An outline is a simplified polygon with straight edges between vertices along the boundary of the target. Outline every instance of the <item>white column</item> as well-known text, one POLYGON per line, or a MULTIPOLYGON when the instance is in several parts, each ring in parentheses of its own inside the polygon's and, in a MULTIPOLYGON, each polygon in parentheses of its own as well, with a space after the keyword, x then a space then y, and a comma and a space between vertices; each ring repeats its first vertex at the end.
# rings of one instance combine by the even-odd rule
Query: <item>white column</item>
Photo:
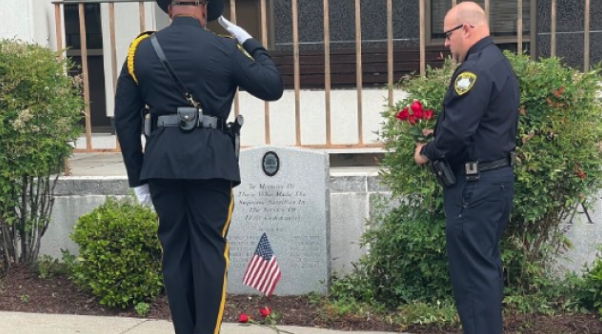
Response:
POLYGON ((0 32, 0 38, 6 38, 10 39, 14 38, 29 42, 32 42, 33 32, 32 34, 33 16, 31 10, 31 0, 3 0, 2 3, 3 8, 0 11, 0 32))
POLYGON ((32 25, 31 23, 32 31, 32 41, 42 46, 48 47, 52 49, 56 49, 55 15, 54 6, 51 2, 51 0, 42 1, 38 0, 30 0, 32 5, 31 8, 32 25))

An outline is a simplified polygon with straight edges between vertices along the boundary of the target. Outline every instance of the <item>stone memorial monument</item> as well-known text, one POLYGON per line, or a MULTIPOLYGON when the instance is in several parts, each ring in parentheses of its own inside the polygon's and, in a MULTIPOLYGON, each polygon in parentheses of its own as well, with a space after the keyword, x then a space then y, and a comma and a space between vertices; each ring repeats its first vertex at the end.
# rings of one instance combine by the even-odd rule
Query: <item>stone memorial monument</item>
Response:
POLYGON ((228 292, 238 294, 258 294, 259 292, 242 284, 244 273, 262 234, 266 232, 281 271, 282 277, 273 294, 280 295, 299 295, 311 292, 326 293, 329 275, 329 206, 328 183, 329 169, 328 156, 324 153, 293 148, 261 147, 241 151, 240 159, 242 183, 234 189, 234 212, 228 236, 230 244, 230 265, 228 281, 228 292))

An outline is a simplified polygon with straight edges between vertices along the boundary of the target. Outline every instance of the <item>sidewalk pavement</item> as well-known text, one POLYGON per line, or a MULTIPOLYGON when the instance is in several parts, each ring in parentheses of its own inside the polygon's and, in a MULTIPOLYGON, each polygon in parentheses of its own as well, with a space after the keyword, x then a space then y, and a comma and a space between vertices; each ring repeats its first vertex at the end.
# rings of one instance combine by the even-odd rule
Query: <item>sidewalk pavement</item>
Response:
MULTIPOLYGON (((165 320, 157 320, 137 318, 93 316, 35 313, 7 312, 0 312, 0 333, 31 334, 174 334, 172 323, 165 320)), ((220 334, 277 334, 274 330, 262 326, 231 323, 224 323, 220 334)), ((294 326, 278 326, 278 328, 296 334, 341 334, 346 333, 351 334, 395 334, 393 332, 357 331, 351 332, 294 326)))

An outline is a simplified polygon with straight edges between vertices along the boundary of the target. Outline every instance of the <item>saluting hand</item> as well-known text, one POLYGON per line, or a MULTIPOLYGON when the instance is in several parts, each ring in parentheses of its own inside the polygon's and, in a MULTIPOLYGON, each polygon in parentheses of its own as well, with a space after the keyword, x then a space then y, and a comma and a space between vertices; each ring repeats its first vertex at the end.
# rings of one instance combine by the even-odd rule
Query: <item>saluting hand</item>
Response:
POLYGON ((218 19, 219 24, 232 35, 237 39, 240 44, 243 44, 244 42, 252 37, 249 33, 242 28, 234 24, 222 16, 221 15, 218 19))

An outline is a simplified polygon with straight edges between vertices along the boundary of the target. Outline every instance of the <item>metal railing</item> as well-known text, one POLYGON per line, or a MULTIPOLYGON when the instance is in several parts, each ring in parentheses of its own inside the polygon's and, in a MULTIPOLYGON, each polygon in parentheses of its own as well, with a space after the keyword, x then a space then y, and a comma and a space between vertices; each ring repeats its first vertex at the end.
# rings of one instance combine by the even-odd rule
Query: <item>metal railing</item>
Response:
MULTIPOLYGON (((300 64, 298 10, 298 0, 291 0, 291 7, 294 78, 295 145, 303 147, 338 148, 342 147, 355 148, 380 147, 378 143, 366 143, 364 139, 362 100, 363 93, 362 60, 362 43, 361 0, 354 0, 355 11, 354 24, 355 34, 357 120, 358 142, 351 145, 334 145, 332 138, 331 90, 332 82, 331 66, 330 13, 329 0, 323 0, 324 82, 325 119, 326 137, 323 145, 304 145, 301 139, 301 86, 300 81, 301 73, 300 64)), ((64 0, 51 2, 55 5, 55 13, 57 50, 63 50, 63 5, 76 3, 79 7, 79 33, 80 37, 85 109, 85 130, 86 148, 82 151, 100 151, 92 146, 92 128, 90 110, 90 83, 88 63, 88 50, 86 44, 86 21, 84 5, 92 3, 108 4, 111 71, 113 82, 112 92, 114 92, 117 78, 116 32, 115 25, 115 4, 130 3, 139 3, 140 31, 145 31, 145 2, 154 2, 154 0, 64 0)), ((393 100, 394 74, 393 15, 393 0, 386 0, 386 12, 387 83, 389 105, 393 100)), ((414 0, 419 2, 419 72, 422 76, 426 70, 426 46, 427 42, 426 29, 427 16, 426 9, 426 0, 414 0)), ((585 2, 584 19, 584 71, 590 68, 590 0, 581 0, 585 2)), ((517 52, 523 52, 523 0, 516 0, 517 5, 516 40, 517 52)), ((556 56, 556 46, 557 0, 551 0, 551 9, 550 56, 556 56)), ((268 45, 267 0, 258 0, 260 8, 261 32, 261 40, 264 45, 268 45)), ((266 102, 264 107, 265 135, 265 144, 271 144, 271 134, 270 103, 266 102)), ((536 16, 531 14, 530 39, 530 56, 536 57, 536 16)), ((229 0, 231 22, 236 23, 236 0, 229 0)), ((534 14, 537 9, 537 0, 531 0, 530 12, 534 14)), ((237 94, 234 104, 235 115, 239 114, 239 98, 237 94)), ((491 0, 484 0, 485 9, 489 14, 491 6, 491 0)), ((117 142, 112 150, 120 150, 117 142)), ((456 5, 457 0, 450 0, 452 5, 456 5)))

